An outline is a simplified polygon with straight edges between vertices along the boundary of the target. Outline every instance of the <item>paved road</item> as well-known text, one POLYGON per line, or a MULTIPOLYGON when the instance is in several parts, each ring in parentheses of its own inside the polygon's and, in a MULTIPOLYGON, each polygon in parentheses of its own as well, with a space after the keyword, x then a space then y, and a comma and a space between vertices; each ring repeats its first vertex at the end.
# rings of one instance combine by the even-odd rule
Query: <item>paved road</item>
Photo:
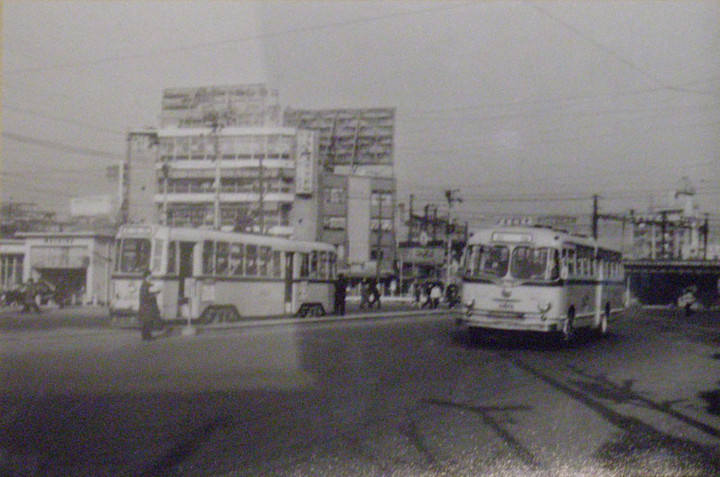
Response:
POLYGON ((455 332, 450 314, 342 321, 207 329, 196 337, 170 336, 143 344, 134 329, 88 328, 5 332, 0 338, 0 464, 0 472, 21 475, 460 475, 720 475, 720 400, 718 347, 720 331, 712 314, 684 318, 672 310, 635 310, 621 316, 606 341, 584 337, 567 349, 545 340, 502 336, 476 341, 455 332))

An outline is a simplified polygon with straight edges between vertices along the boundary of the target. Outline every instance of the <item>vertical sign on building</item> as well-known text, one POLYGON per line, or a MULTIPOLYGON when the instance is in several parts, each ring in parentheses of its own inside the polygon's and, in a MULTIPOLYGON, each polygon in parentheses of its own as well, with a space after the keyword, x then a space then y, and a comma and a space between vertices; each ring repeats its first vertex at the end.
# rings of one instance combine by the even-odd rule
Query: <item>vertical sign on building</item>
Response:
POLYGON ((295 182, 296 194, 301 195, 312 195, 317 175, 316 166, 318 159, 318 145, 317 134, 311 131, 299 130, 297 134, 296 161, 295 182))

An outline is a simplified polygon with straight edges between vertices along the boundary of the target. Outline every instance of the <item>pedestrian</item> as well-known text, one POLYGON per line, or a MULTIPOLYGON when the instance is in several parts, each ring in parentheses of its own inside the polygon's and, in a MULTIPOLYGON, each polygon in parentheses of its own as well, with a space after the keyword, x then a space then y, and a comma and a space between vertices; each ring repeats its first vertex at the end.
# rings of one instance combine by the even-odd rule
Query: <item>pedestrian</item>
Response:
POLYGON ((34 278, 29 278, 23 287, 22 292, 23 309, 20 312, 25 313, 32 311, 37 312, 41 311, 37 303, 37 299, 38 289, 33 279, 34 278))
POLYGON ((347 289, 347 280, 344 274, 340 273, 337 278, 335 283, 334 306, 335 315, 344 316, 345 314, 346 291, 347 289))
POLYGON ((420 286, 420 295, 419 299, 420 307, 422 310, 431 306, 430 293, 430 283, 425 283, 420 286))
POLYGON ((144 340, 152 340, 152 327, 159 319, 159 309, 156 297, 157 292, 152 289, 152 283, 150 279, 151 273, 148 269, 143 272, 143 279, 140 286, 139 295, 138 319, 141 331, 141 338, 144 340))
POLYGON ((420 289, 422 288, 420 283, 414 281, 411 285, 411 292, 413 296, 414 301, 413 302, 413 307, 416 307, 420 308, 420 299, 422 290, 420 289))
POLYGON ((435 309, 438 307, 440 299, 442 296, 442 290, 438 282, 433 284, 430 293, 431 309, 435 309))
POLYGON ((361 298, 360 305, 360 309, 364 309, 367 305, 368 309, 370 307, 369 296, 369 287, 367 282, 364 278, 360 283, 360 292, 361 298))
POLYGON ((380 309, 381 305, 381 299, 377 281, 372 279, 369 292, 372 296, 372 300, 370 302, 370 307, 374 304, 377 306, 377 309, 380 309))

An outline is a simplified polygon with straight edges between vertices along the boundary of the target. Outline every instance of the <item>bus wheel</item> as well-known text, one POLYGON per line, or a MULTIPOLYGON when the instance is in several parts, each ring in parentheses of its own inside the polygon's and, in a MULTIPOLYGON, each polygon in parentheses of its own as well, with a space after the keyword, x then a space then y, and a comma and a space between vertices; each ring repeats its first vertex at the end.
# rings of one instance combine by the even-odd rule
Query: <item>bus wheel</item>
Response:
POLYGON ((567 318, 564 324, 561 332, 562 342, 565 344, 570 344, 573 340, 575 336, 575 329, 574 325, 575 313, 574 308, 570 308, 567 314, 567 318))

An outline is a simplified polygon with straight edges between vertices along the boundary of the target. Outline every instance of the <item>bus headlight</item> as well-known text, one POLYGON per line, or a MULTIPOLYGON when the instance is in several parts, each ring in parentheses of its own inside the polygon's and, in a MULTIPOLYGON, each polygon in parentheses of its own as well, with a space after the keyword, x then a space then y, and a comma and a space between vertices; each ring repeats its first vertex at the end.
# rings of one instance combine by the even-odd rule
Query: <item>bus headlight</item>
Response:
POLYGON ((542 301, 538 303, 538 308, 541 313, 547 313, 552 307, 552 303, 547 301, 542 301))

